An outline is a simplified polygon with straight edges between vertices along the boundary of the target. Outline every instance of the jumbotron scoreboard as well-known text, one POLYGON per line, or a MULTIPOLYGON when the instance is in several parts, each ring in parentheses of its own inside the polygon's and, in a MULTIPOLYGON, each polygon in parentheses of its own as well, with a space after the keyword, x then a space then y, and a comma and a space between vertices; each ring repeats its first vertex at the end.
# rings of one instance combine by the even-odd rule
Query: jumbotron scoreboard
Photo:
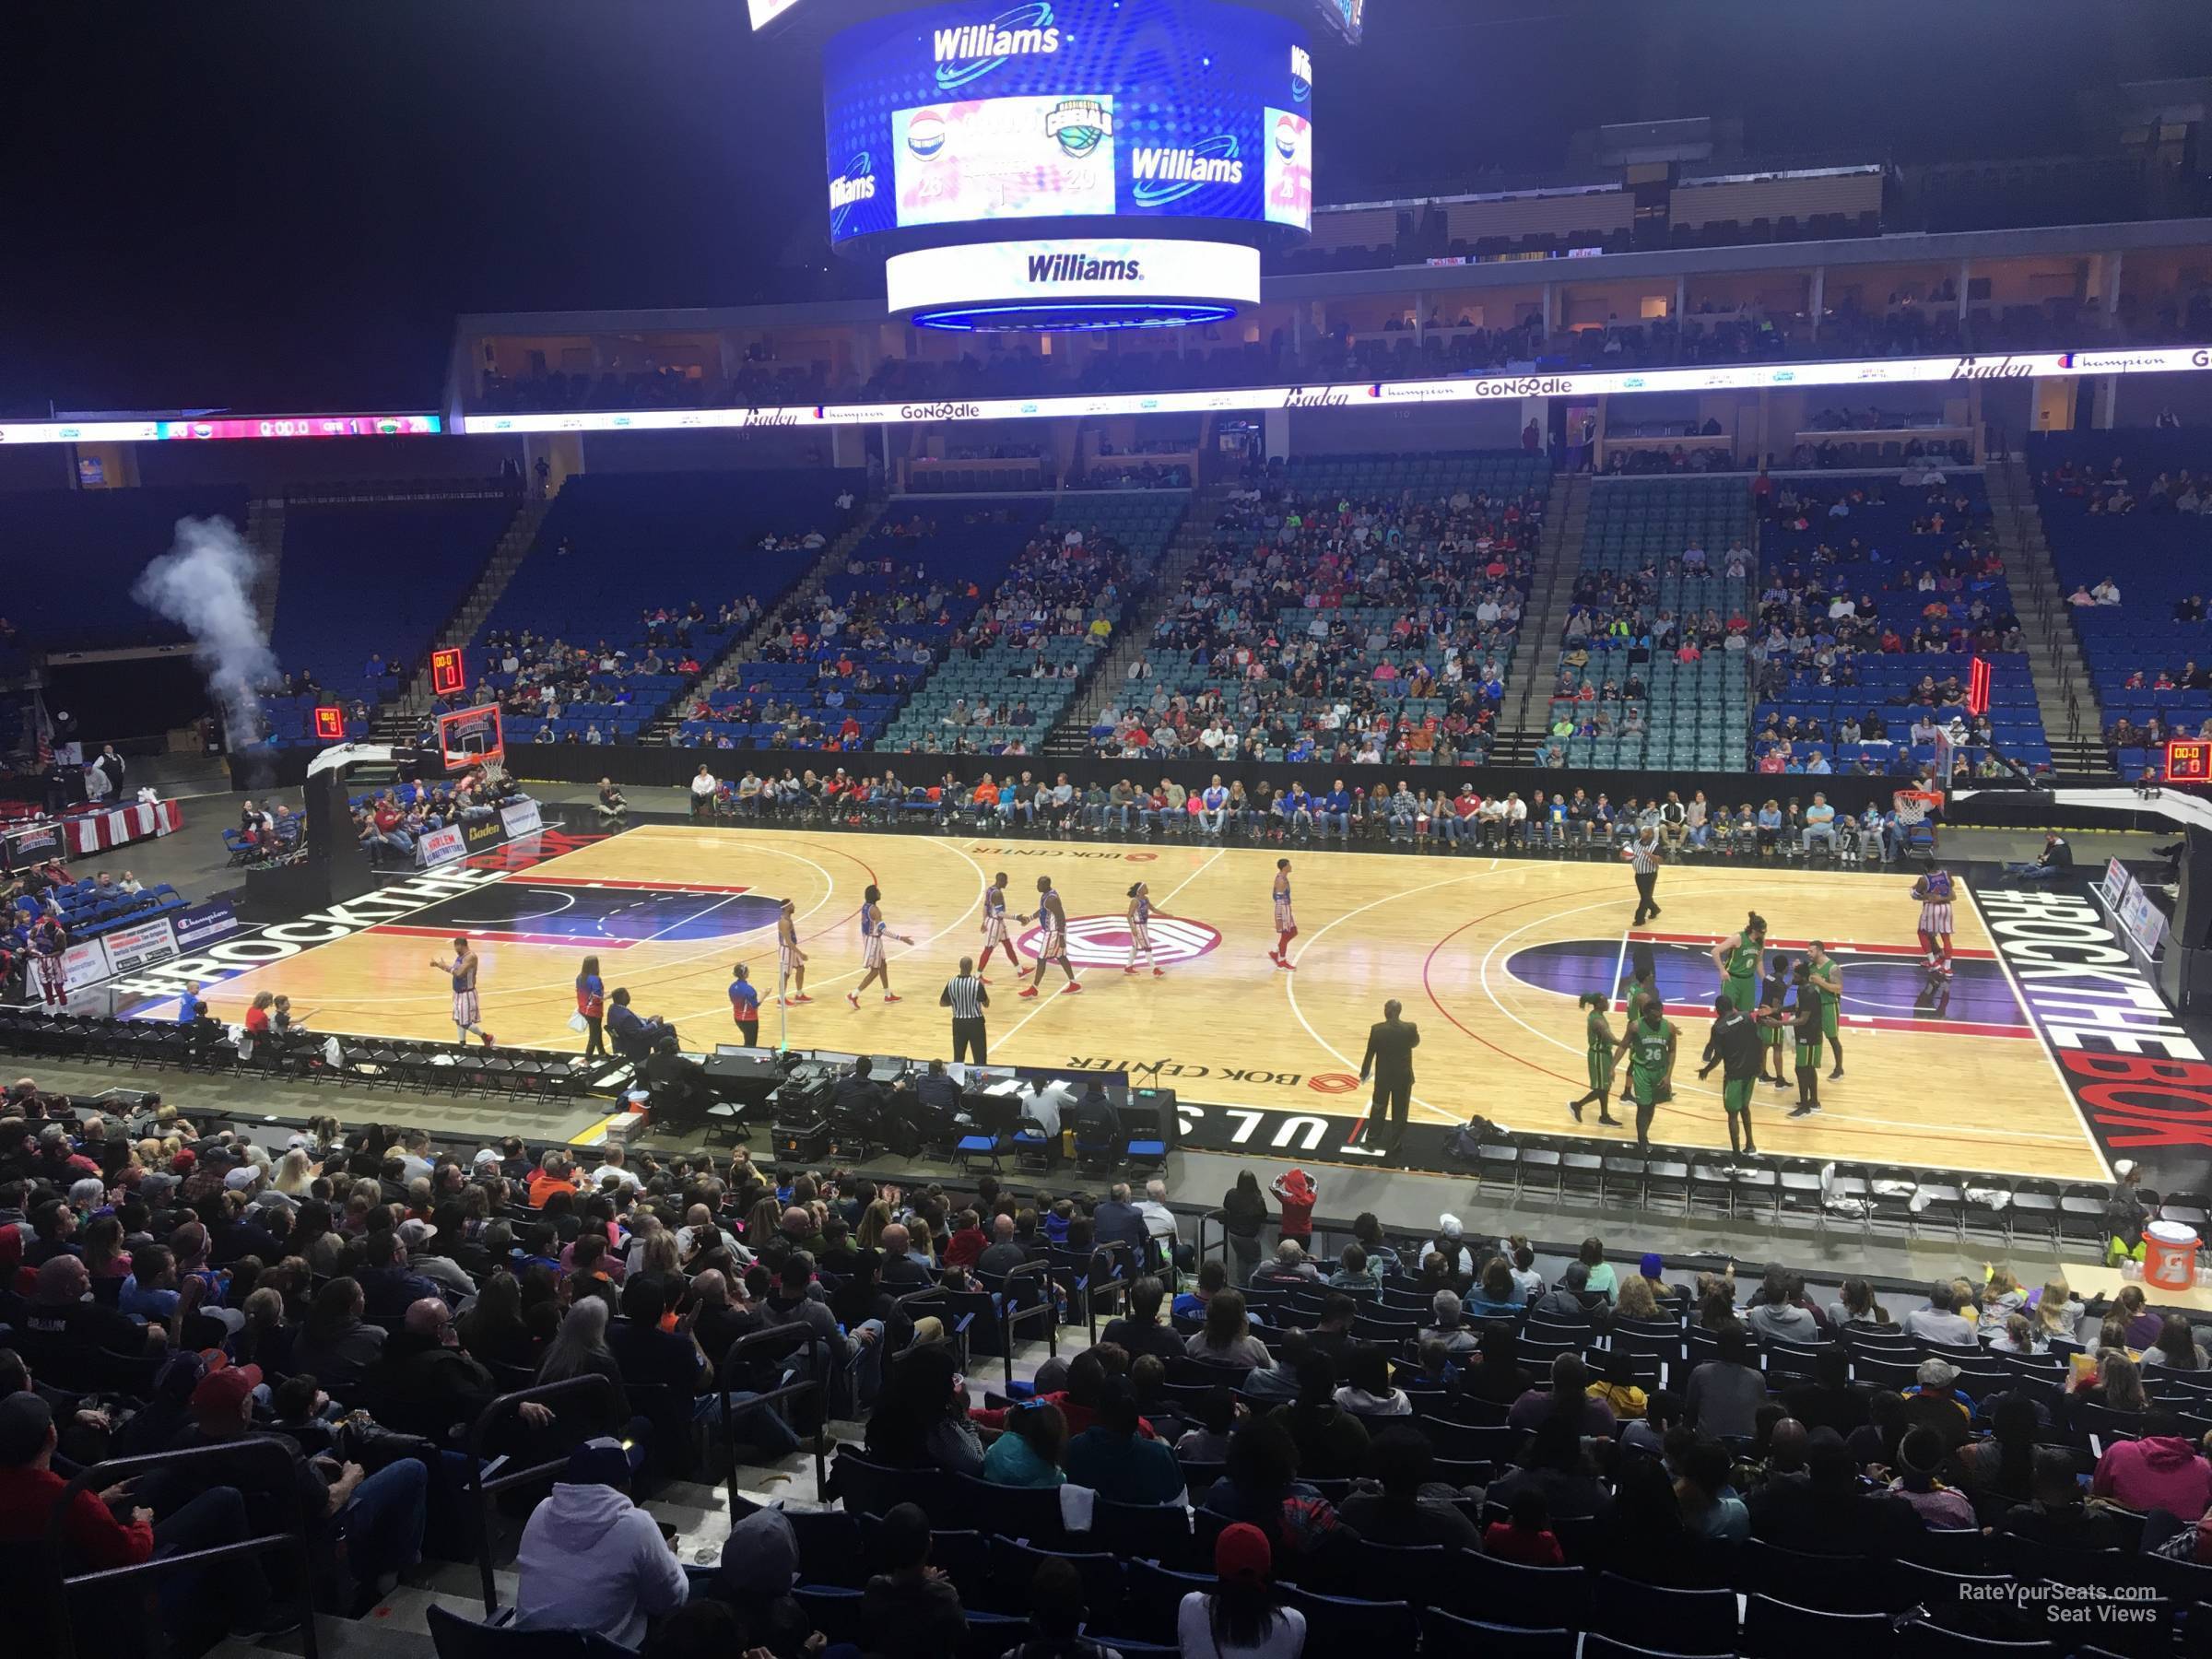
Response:
MULTIPOLYGON (((1301 241, 1312 230, 1316 132, 1313 18, 1353 39, 1362 14, 1357 0, 955 0, 940 4, 842 6, 819 45, 825 111, 825 199, 832 247, 850 256, 884 259, 888 310, 922 327, 961 331, 1097 329, 1217 323, 1259 301, 1261 252, 1301 241)), ((803 13, 831 20, 812 0, 792 0, 771 22, 789 29, 803 13)))

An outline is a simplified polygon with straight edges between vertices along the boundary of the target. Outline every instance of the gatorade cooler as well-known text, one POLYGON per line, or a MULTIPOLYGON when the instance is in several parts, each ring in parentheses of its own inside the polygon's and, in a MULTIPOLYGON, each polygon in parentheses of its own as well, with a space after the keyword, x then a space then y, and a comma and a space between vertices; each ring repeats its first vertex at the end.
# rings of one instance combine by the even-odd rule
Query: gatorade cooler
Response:
POLYGON ((2161 1220, 2149 1223, 2145 1229, 2144 1284, 2170 1290, 2187 1290, 2194 1286, 2195 1259, 2200 1244, 2199 1236, 2188 1227, 2175 1222, 2161 1220))

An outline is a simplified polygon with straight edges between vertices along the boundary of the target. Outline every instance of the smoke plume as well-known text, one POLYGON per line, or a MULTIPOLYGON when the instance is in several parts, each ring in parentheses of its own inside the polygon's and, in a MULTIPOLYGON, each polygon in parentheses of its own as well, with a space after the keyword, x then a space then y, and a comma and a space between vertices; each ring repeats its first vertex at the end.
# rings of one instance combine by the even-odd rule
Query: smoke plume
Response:
POLYGON ((172 549, 148 565, 133 588, 133 597, 144 606, 182 626, 194 641, 195 657, 226 724, 229 746, 235 749, 259 741, 263 730, 256 688, 276 677, 276 665, 252 597, 255 557, 227 519, 178 520, 172 549))

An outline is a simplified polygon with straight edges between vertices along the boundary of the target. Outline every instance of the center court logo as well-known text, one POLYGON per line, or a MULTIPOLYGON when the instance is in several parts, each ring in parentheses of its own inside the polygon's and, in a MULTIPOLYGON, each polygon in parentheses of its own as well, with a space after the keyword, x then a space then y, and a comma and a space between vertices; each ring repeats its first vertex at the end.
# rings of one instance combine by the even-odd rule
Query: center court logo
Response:
MULTIPOLYGON (((1071 962, 1079 967, 1121 967, 1128 961, 1129 929, 1124 914, 1071 917, 1068 921, 1068 952, 1071 962)), ((1223 939, 1219 932, 1207 924, 1186 918, 1155 915, 1149 925, 1154 959, 1162 966, 1191 960, 1217 949, 1223 939)), ((1036 957, 1043 931, 1033 926, 1023 933, 1017 947, 1028 956, 1036 957)))
POLYGON ((1029 4, 1013 6, 987 21, 935 30, 932 40, 936 86, 945 90, 959 88, 1001 66, 1011 57, 1057 54, 1061 45, 1061 31, 1055 25, 1053 6, 1044 0, 1033 0, 1029 4))
POLYGON ((1244 169, 1236 135, 1224 133, 1209 137, 1185 148, 1135 147, 1131 154, 1132 202, 1140 206, 1159 206, 1182 199, 1211 184, 1242 184, 1244 169))

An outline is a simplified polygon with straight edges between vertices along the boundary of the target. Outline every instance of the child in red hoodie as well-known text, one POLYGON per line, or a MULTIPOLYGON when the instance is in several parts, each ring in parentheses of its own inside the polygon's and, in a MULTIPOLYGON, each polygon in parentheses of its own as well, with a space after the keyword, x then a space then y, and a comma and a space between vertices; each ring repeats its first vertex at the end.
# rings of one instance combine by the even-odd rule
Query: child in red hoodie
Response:
POLYGON ((1513 1499, 1508 1522, 1491 1522, 1484 1531, 1483 1554, 1534 1568, 1564 1566, 1563 1552, 1556 1535, 1549 1529, 1547 1507, 1542 1494, 1526 1489, 1513 1499))
POLYGON ((1281 1204, 1280 1235, 1310 1247, 1312 1237, 1312 1218, 1318 1195, 1317 1184, 1302 1169, 1295 1167, 1273 1182, 1271 1190, 1281 1204))
POLYGON ((974 1209, 962 1209, 955 1218, 956 1230, 949 1238, 944 1253, 945 1265, 949 1267, 972 1268, 989 1243, 981 1226, 979 1214, 974 1209))

